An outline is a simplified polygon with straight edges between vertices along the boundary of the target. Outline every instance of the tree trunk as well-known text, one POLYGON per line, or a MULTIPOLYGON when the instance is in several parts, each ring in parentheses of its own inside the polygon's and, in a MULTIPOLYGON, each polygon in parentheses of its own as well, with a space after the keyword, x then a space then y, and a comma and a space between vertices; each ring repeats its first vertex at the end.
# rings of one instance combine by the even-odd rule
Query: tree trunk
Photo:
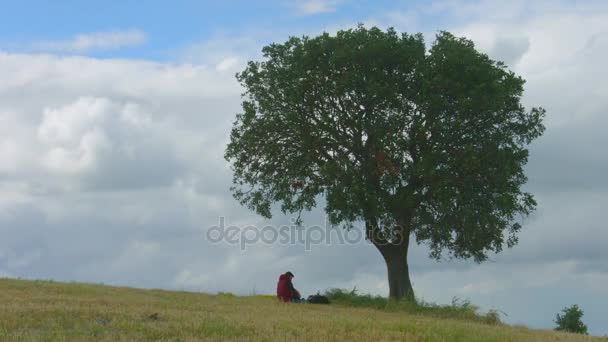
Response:
POLYGON ((410 281, 408 263, 407 257, 409 244, 409 236, 402 243, 396 244, 376 245, 383 257, 387 265, 389 288, 389 297, 396 300, 405 299, 413 302, 415 298, 413 288, 410 281))

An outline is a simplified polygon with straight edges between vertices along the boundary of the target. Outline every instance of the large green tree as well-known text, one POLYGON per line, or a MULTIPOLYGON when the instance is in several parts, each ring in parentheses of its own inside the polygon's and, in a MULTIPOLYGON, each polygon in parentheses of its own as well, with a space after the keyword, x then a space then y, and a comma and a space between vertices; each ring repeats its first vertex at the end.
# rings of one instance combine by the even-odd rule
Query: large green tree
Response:
POLYGON ((251 62, 237 77, 244 88, 242 111, 236 118, 224 158, 233 164, 234 178, 233 194, 243 204, 265 217, 271 217, 272 203, 278 203, 284 213, 296 213, 314 208, 319 200, 327 202, 325 208, 331 223, 349 228, 359 221, 365 224, 366 237, 380 252, 387 264, 391 298, 415 298, 408 271, 408 251, 411 236, 430 247, 430 256, 437 259, 446 254, 456 258, 471 258, 478 262, 485 260, 489 254, 516 245, 520 217, 530 214, 536 204, 532 195, 521 190, 526 180, 523 170, 528 158, 527 144, 542 134, 544 110, 536 107, 526 111, 520 102, 524 80, 476 49, 471 41, 442 31, 427 51, 422 34, 400 34, 392 30, 360 27, 314 37, 293 37, 281 44, 272 44, 263 48, 263 60, 251 62))

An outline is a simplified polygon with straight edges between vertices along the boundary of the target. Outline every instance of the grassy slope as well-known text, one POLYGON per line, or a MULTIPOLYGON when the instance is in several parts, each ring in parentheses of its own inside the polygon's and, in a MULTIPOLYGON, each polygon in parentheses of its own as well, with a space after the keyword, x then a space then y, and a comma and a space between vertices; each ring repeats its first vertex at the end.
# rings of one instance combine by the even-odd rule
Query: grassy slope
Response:
POLYGON ((167 339, 184 341, 205 339, 212 340, 234 339, 277 340, 386 340, 439 341, 573 341, 593 340, 588 337, 554 332, 483 324, 362 308, 352 308, 335 305, 283 304, 269 297, 235 297, 223 295, 215 296, 195 293, 110 287, 97 285, 0 279, 0 341, 11 340, 150 340, 167 339))

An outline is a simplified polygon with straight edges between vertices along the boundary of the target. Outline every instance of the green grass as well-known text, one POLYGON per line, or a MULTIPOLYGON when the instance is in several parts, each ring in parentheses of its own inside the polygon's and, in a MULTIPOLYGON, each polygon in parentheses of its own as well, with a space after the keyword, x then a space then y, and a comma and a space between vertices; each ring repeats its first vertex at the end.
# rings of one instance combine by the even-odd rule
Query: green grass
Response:
POLYGON ((383 307, 378 297, 359 296, 359 303, 335 297, 333 305, 290 304, 280 303, 273 297, 263 296, 238 297, 228 293, 220 295, 158 290, 146 290, 85 284, 0 279, 0 341, 72 341, 93 340, 118 341, 151 340, 189 341, 208 340, 239 340, 372 341, 376 340, 447 341, 574 341, 602 340, 578 335, 484 323, 482 319, 454 315, 449 319, 449 310, 460 313, 472 310, 461 303, 450 309, 429 305, 406 307, 385 302, 383 307), (361 303, 368 299, 377 303, 376 307, 361 303))

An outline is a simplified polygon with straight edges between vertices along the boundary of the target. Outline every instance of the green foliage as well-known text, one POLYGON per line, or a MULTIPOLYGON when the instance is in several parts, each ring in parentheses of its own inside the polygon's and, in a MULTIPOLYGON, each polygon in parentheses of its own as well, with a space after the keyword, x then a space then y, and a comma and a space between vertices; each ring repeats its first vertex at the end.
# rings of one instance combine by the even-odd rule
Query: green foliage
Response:
POLYGON ((556 316, 555 322, 558 326, 554 330, 571 332, 573 333, 588 334, 587 330, 587 326, 583 323, 581 319, 583 315, 583 311, 575 304, 570 307, 567 307, 562 310, 562 316, 558 313, 556 316))
POLYGON ((263 60, 249 62, 247 68, 236 76, 244 88, 242 110, 234 123, 225 157, 234 166, 233 194, 241 203, 265 217, 271 217, 271 204, 278 203, 284 213, 298 213, 315 207, 319 198, 326 201, 325 209, 331 222, 349 227, 355 222, 365 221, 367 237, 378 246, 386 243, 395 244, 395 235, 415 233, 417 242, 429 244, 432 257, 439 259, 444 251, 457 258, 472 258, 481 263, 490 252, 498 252, 517 243, 517 234, 521 227, 516 219, 531 213, 536 205, 532 195, 520 190, 526 179, 523 170, 528 158, 527 145, 542 134, 545 111, 540 107, 526 111, 520 102, 524 80, 476 49, 471 41, 440 31, 428 52, 421 34, 398 34, 395 30, 359 27, 330 34, 325 33, 316 37, 292 37, 284 43, 275 43, 263 48, 263 60))
POLYGON ((331 303, 356 307, 368 307, 378 309, 386 309, 388 305, 388 299, 381 296, 373 296, 369 294, 358 294, 356 288, 349 290, 334 288, 326 291, 324 295, 328 297, 331 303))
POLYGON ((326 291, 325 294, 330 300, 332 304, 347 306, 371 308, 393 312, 406 312, 412 314, 418 314, 440 318, 456 319, 479 322, 489 324, 502 324, 500 319, 499 312, 495 310, 491 310, 484 314, 479 312, 479 308, 468 301, 455 297, 450 305, 440 305, 432 303, 428 303, 418 299, 414 301, 404 300, 395 300, 376 295, 364 294, 359 294, 355 288, 348 290, 334 288, 326 291))

